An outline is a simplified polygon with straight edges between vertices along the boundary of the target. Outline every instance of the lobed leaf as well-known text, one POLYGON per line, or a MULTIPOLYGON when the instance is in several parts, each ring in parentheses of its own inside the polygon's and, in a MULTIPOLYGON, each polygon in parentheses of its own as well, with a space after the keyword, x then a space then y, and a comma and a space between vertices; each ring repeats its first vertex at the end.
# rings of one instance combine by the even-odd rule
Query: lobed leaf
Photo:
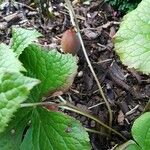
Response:
POLYGON ((19 109, 14 115, 16 116, 13 118, 14 119, 10 121, 9 125, 3 133, 0 133, 0 150, 19 150, 20 145, 22 141, 23 133, 31 115, 31 109, 23 108, 25 109, 21 108, 23 109, 19 109))
POLYGON ((20 61, 17 59, 16 60, 15 54, 12 49, 8 48, 10 47, 4 44, 0 44, 0 71, 5 71, 3 70, 7 71, 12 72, 18 72, 23 71, 25 70, 22 65, 20 61))
POLYGON ((115 50, 119 56, 122 62, 130 68, 134 68, 146 74, 150 74, 150 1, 148 0, 142 0, 142 1, 138 6, 136 9, 129 13, 124 17, 119 29, 114 38, 115 48, 115 50))
POLYGON ((15 73, 4 72, 0 73, 0 132, 3 132, 8 123, 13 116, 13 113, 20 107, 20 103, 21 103, 27 99, 29 92, 39 81, 38 80, 23 76, 23 75, 19 73, 15 73))
POLYGON ((21 28, 13 27, 15 28, 12 28, 12 38, 13 42, 12 44, 12 48, 15 52, 17 57, 19 57, 19 55, 23 52, 26 47, 34 41, 37 40, 38 37, 42 35, 37 31, 36 30, 32 30, 21 28))
POLYGON ((21 150, 29 149, 40 150, 80 150, 78 149, 86 150, 90 150, 91 148, 89 143, 89 139, 88 135, 85 130, 79 122, 73 118, 63 114, 64 113, 56 112, 52 112, 45 110, 47 109, 39 108, 34 111, 32 118, 32 124, 33 122, 32 131, 30 128, 30 132, 28 132, 27 138, 31 137, 30 138, 30 140, 32 139, 33 144, 29 145, 29 140, 25 139, 24 139, 26 142, 23 146, 21 150), (32 138, 31 136, 32 133, 32 138))
POLYGON ((20 58, 22 62, 27 70, 29 76, 39 79, 41 82, 34 90, 32 93, 33 96, 32 97, 37 101, 45 94, 50 94, 58 90, 60 90, 64 91, 68 89, 70 87, 77 72, 77 62, 76 57, 74 57, 70 54, 62 54, 54 50, 47 51, 47 50, 36 45, 32 44, 31 46, 30 44, 22 54, 20 58))

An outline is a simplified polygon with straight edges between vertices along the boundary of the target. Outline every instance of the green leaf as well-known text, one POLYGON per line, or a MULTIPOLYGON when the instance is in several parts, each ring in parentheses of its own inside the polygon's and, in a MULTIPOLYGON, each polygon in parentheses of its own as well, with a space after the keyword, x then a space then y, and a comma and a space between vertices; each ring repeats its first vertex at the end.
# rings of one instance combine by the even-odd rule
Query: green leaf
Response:
POLYGON ((148 113, 145 113, 135 120, 135 121, 132 128, 132 133, 133 137, 138 144, 139 144, 142 149, 143 150, 149 150, 150 148, 150 112, 146 112, 148 113))
POLYGON ((32 141, 32 137, 33 131, 31 127, 30 127, 27 132, 20 147, 20 150, 33 150, 33 146, 34 148, 32 141))
POLYGON ((34 111, 32 119, 33 127, 32 139, 33 141, 33 149, 36 150, 81 150, 79 149, 86 150, 90 150, 91 148, 89 142, 89 138, 87 133, 80 123, 76 120, 73 118, 63 114, 64 113, 56 112, 51 112, 45 109, 41 108, 39 108, 34 111))
POLYGON ((72 83, 77 71, 77 62, 76 57, 74 57, 70 54, 62 54, 54 50, 47 51, 47 50, 36 45, 31 44, 33 45, 31 45, 30 44, 22 54, 20 58, 24 65, 27 70, 29 76, 39 79, 41 82, 41 84, 35 88, 32 94, 36 102, 37 101, 44 95, 42 94, 50 94, 58 90, 60 90, 64 91, 68 89, 72 83))
POLYGON ((4 131, 5 128, 10 120, 13 116, 13 113, 20 107, 20 103, 21 103, 27 99, 29 92, 39 81, 38 80, 23 76, 22 74, 18 73, 12 73, 4 72, 0 74, 0 132, 4 131))
POLYGON ((19 57, 19 55, 23 52, 26 47, 34 41, 37 40, 38 37, 42 35, 41 34, 35 30, 32 30, 20 28, 15 27, 13 28, 12 29, 12 42, 13 40, 12 48, 16 53, 17 57, 19 57))
POLYGON ((132 140, 130 140, 125 143, 116 148, 115 150, 141 150, 141 148, 132 140))
POLYGON ((6 128, 5 132, 1 133, 0 134, 0 150, 19 150, 20 144, 21 144, 21 140, 23 135, 23 132, 25 128, 26 127, 29 120, 29 118, 31 115, 31 109, 23 108, 25 109, 21 108, 23 109, 19 109, 15 114, 15 116, 12 121, 8 124, 10 125, 6 128))
POLYGON ((12 49, 8 48, 10 47, 4 44, 0 44, 0 71, 4 71, 3 70, 11 72, 18 72, 26 70, 24 68, 23 70, 23 66, 22 65, 19 61, 15 56, 15 54, 12 49))
POLYGON ((129 13, 124 17, 119 29, 114 38, 115 48, 115 50, 119 56, 122 62, 130 68, 134 68, 146 74, 150 74, 150 1, 148 0, 142 0, 142 1, 135 10, 129 13))

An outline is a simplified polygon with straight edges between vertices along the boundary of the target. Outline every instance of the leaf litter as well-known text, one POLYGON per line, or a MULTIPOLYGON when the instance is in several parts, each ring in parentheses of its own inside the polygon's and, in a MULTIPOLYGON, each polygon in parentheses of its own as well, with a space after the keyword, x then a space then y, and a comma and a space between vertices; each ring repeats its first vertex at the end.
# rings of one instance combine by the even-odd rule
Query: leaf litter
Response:
MULTIPOLYGON (((89 4, 75 3, 74 7, 81 30, 81 32, 88 55, 92 64, 101 83, 102 83, 105 94, 111 105, 113 112, 113 128, 122 133, 125 137, 130 138, 131 136, 130 130, 134 120, 138 117, 143 110, 150 97, 150 87, 149 76, 143 75, 134 70, 130 70, 123 66, 113 50, 112 38, 118 29, 122 17, 107 4, 102 1, 91 0, 89 4)), ((11 32, 10 28, 15 25, 27 28, 32 28, 36 29, 44 35, 44 36, 40 38, 39 42, 46 47, 51 47, 60 48, 60 40, 63 32, 71 26, 69 15, 63 4, 62 0, 58 1, 56 0, 51 3, 51 11, 52 15, 49 20, 45 17, 40 15, 35 6, 31 7, 30 4, 31 4, 30 0, 10 3, 6 2, 0 5, 0 42, 9 43, 11 36, 11 32)), ((107 123, 108 119, 107 109, 106 108, 99 93, 98 88, 89 69, 83 54, 81 50, 77 54, 79 58, 78 67, 78 73, 72 86, 63 96, 67 100, 71 101, 75 105, 81 108, 87 109, 92 108, 88 110, 106 123, 107 123)), ((123 142, 122 140, 114 135, 108 140, 105 136, 101 136, 96 134, 90 134, 91 143, 94 150, 100 149, 105 150, 123 142)), ((96 123, 87 118, 74 113, 65 112, 78 119, 83 123, 85 127, 103 131, 105 129, 100 128, 96 123)))

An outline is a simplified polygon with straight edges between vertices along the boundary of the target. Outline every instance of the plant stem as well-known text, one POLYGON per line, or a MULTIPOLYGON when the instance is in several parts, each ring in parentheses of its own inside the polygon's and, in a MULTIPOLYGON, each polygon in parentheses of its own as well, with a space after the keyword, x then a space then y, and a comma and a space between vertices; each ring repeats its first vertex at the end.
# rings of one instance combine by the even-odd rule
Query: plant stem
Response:
POLYGON ((105 133, 100 132, 89 128, 85 128, 86 131, 89 132, 98 134, 109 137, 109 135, 105 133))
POLYGON ((52 102, 39 102, 35 103, 23 103, 21 104, 21 108, 28 107, 33 107, 45 105, 54 105, 55 104, 56 106, 56 103, 52 102))
POLYGON ((92 66, 87 54, 86 51, 82 38, 80 33, 80 29, 79 28, 77 19, 71 3, 70 0, 65 0, 66 3, 68 8, 72 24, 74 26, 77 28, 77 34, 79 38, 83 52, 89 67, 98 86, 100 92, 103 99, 106 104, 109 114, 109 125, 111 128, 112 124, 112 119, 113 119, 112 115, 112 111, 109 103, 106 98, 101 85, 92 66))
POLYGON ((115 130, 105 124, 97 118, 94 116, 82 110, 81 110, 75 106, 69 103, 66 104, 62 104, 62 106, 60 103, 59 107, 64 109, 72 111, 85 116, 95 121, 100 124, 100 125, 104 127, 110 131, 114 132, 116 134, 125 140, 127 139, 121 134, 115 130))

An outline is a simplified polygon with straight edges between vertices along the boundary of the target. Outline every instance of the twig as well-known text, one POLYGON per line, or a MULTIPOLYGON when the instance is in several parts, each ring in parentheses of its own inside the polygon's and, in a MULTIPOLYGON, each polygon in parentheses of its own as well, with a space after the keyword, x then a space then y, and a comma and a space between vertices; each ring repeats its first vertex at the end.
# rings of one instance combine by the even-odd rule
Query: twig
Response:
POLYGON ((98 134, 109 137, 109 135, 105 133, 100 132, 93 129, 87 128, 84 129, 88 132, 89 132, 98 134))
POLYGON ((125 114, 125 116, 127 116, 133 114, 139 106, 140 105, 136 105, 136 106, 125 114))
POLYGON ((119 144, 115 144, 115 146, 114 146, 109 150, 116 150, 116 148, 118 145, 119 144))
POLYGON ((103 60, 96 62, 92 63, 94 64, 100 64, 112 61, 112 59, 105 59, 107 60, 103 60))
POLYGON ((79 28, 77 19, 71 3, 70 0, 65 0, 65 1, 67 5, 70 16, 71 21, 73 26, 76 27, 77 31, 77 34, 79 38, 83 52, 89 67, 98 86, 99 89, 102 97, 106 104, 109 114, 109 125, 111 128, 112 124, 112 111, 108 101, 107 100, 105 96, 101 85, 92 66, 87 54, 86 51, 82 38, 80 33, 80 29, 79 28))
POLYGON ((96 104, 92 106, 88 107, 88 109, 92 109, 103 104, 105 104, 105 102, 101 102, 101 103, 96 104))
POLYGON ((62 96, 58 96, 58 97, 61 101, 62 102, 65 104, 67 103, 66 99, 65 101, 62 96))
POLYGON ((32 7, 20 2, 17 2, 13 0, 14 5, 15 3, 27 8, 31 10, 32 11, 36 11, 36 9, 32 8, 32 7))

